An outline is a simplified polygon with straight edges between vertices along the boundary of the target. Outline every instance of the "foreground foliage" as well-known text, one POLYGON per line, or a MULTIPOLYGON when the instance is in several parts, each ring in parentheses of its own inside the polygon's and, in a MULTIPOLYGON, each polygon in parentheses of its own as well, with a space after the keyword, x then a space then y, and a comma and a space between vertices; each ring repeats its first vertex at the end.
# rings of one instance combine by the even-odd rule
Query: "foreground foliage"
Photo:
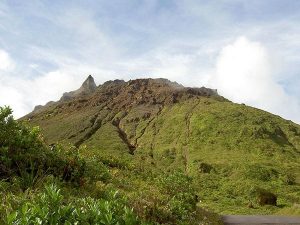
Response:
POLYGON ((132 210, 125 205, 121 198, 116 198, 117 192, 111 194, 109 200, 99 199, 94 199, 90 197, 64 201, 64 197, 61 192, 54 184, 46 186, 44 191, 35 195, 33 199, 26 199, 17 209, 7 213, 4 219, 5 224, 104 224, 102 225, 111 224, 129 225, 140 224, 147 224, 141 222, 135 215, 132 210))
POLYGON ((181 171, 167 172, 152 170, 146 166, 135 163, 127 158, 115 157, 84 148, 78 148, 56 145, 46 146, 38 128, 29 128, 25 125, 13 119, 10 108, 0 108, 0 195, 3 200, 0 206, 0 224, 125 224, 219 224, 220 222, 217 216, 196 206, 199 201, 194 184, 193 179, 181 171))

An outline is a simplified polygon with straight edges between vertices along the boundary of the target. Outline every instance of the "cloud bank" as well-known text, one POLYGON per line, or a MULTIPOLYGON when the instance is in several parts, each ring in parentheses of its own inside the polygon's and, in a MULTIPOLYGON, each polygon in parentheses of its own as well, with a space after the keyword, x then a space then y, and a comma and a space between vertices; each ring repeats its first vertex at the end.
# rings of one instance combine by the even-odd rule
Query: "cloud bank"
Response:
POLYGON ((217 88, 220 94, 234 102, 242 103, 268 111, 296 121, 300 123, 300 118, 299 114, 300 110, 300 106, 297 99, 285 92, 284 88, 279 84, 273 68, 277 68, 272 59, 266 48, 262 44, 248 40, 246 37, 239 37, 231 44, 224 47, 217 58, 215 73, 209 78, 209 85, 217 88))
MULTIPOLYGON (((72 65, 66 66, 61 68, 29 79, 25 77, 16 76, 17 70, 3 71, 0 70, 0 106, 6 105, 11 107, 14 112, 14 116, 18 118, 25 115, 33 110, 36 105, 45 104, 50 101, 57 101, 61 97, 63 93, 74 90, 80 87, 81 83, 86 79, 87 75, 86 71, 88 71, 92 74, 103 74, 102 79, 104 81, 109 79, 109 73, 103 72, 99 69, 90 67, 86 67, 82 65, 72 65)), ((36 66, 29 65, 29 67, 33 67, 33 69, 37 69, 36 66)))
POLYGON ((13 69, 14 68, 14 64, 8 53, 5 51, 0 49, 0 71, 8 71, 13 69))

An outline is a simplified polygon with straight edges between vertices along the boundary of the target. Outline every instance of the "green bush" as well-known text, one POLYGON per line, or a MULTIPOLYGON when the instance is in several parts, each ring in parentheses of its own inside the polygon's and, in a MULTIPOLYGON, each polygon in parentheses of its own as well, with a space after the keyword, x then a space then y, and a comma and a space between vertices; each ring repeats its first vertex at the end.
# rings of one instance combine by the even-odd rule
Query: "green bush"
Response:
POLYGON ((181 220, 187 219, 190 215, 192 213, 195 211, 198 200, 198 195, 197 197, 196 191, 194 187, 192 178, 179 171, 177 171, 170 174, 163 175, 158 178, 158 185, 160 189, 161 193, 165 194, 167 196, 166 200, 166 204, 175 218, 181 220))
POLYGON ((277 196, 273 193, 264 189, 259 188, 258 190, 257 188, 257 201, 261 206, 266 205, 272 205, 276 206, 277 204, 277 196))
POLYGON ((281 178, 281 179, 284 183, 288 185, 292 185, 296 184, 296 179, 295 175, 294 175, 290 173, 288 173, 284 174, 281 178))
POLYGON ((12 110, 8 107, 0 107, 0 178, 12 180, 16 176, 22 178, 19 183, 21 188, 25 190, 29 187, 34 186, 39 177, 48 174, 52 174, 66 181, 70 181, 80 185, 82 184, 86 166, 85 161, 79 154, 79 150, 73 147, 67 148, 63 148, 59 145, 53 146, 51 148, 45 144, 41 135, 38 127, 30 128, 23 124, 13 119, 12 115, 12 110))
POLYGON ((277 178, 278 177, 278 173, 274 168, 270 168, 266 166, 255 164, 251 164, 253 165, 248 165, 244 173, 246 177, 246 178, 251 179, 262 181, 269 181, 273 178, 277 178))
POLYGON ((110 200, 99 199, 97 200, 89 197, 80 199, 75 199, 67 201, 61 193, 61 190, 54 185, 45 186, 45 191, 39 194, 32 199, 29 199, 17 208, 9 211, 4 217, 4 224, 10 225, 25 224, 100 224, 107 225, 112 224, 125 225, 146 224, 139 220, 133 212, 133 210, 127 207, 123 198, 119 197, 116 192, 110 194, 110 200))
POLYGON ((43 143, 41 136, 37 127, 30 129, 24 125, 14 120, 11 114, 12 112, 10 108, 6 107, 4 108, 0 107, 0 178, 11 178, 15 175, 22 176, 26 179, 32 182, 34 178, 38 173, 38 171, 45 168, 52 158, 50 152, 43 151, 47 148, 43 143))
POLYGON ((106 183, 106 182, 110 181, 112 177, 107 166, 105 165, 100 161, 95 158, 90 158, 92 159, 86 159, 86 173, 85 173, 88 178, 94 181, 101 181, 106 183))
POLYGON ((128 163, 120 158, 116 157, 112 155, 101 155, 100 157, 99 155, 99 160, 105 165, 110 166, 108 167, 113 167, 121 169, 125 169, 129 167, 128 163))
POLYGON ((209 173, 214 169, 213 166, 210 165, 210 164, 203 162, 202 161, 199 165, 199 172, 204 173, 209 173))

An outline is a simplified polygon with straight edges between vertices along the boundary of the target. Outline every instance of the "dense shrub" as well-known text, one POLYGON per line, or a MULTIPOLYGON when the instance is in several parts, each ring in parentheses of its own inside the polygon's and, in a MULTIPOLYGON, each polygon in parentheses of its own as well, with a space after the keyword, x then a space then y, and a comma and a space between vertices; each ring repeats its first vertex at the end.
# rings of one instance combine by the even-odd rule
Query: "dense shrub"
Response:
POLYGON ((41 135, 38 127, 30 128, 20 122, 14 120, 12 116, 12 110, 7 107, 0 107, 0 178, 12 180, 15 176, 22 177, 20 181, 22 190, 33 186, 39 177, 48 174, 52 174, 64 180, 73 182, 79 185, 83 182, 82 178, 85 171, 85 161, 80 157, 78 149, 73 147, 67 148, 63 148, 58 145, 50 147, 45 144, 41 135))
POLYGON ((169 174, 163 175, 158 178, 158 184, 161 192, 167 195, 166 205, 170 210, 173 216, 179 219, 184 219, 188 218, 191 213, 193 213, 196 208, 196 205, 198 201, 198 197, 194 188, 192 178, 188 176, 181 172, 176 172, 169 174))
POLYGON ((4 219, 4 223, 8 225, 15 224, 15 225, 22 224, 100 224, 107 225, 112 224, 125 225, 146 224, 139 220, 130 208, 127 207, 123 198, 117 196, 117 192, 111 193, 109 200, 99 199, 97 200, 89 197, 80 199, 75 199, 66 201, 61 193, 61 190, 54 185, 45 186, 44 192, 37 194, 33 199, 29 199, 17 208, 7 212, 4 219))
POLYGON ((210 173, 213 169, 213 167, 209 164, 204 162, 200 162, 202 163, 199 163, 199 172, 204 173, 210 173))
POLYGON ((250 192, 250 194, 251 198, 255 198, 257 203, 261 206, 267 205, 271 205, 276 206, 277 204, 277 196, 273 193, 265 189, 258 187, 254 187, 250 192))
POLYGON ((196 204, 198 203, 198 199, 192 178, 179 171, 161 174, 154 178, 149 179, 150 186, 147 185, 130 195, 129 200, 135 211, 141 218, 161 224, 199 224, 199 221, 203 222, 202 213, 199 213, 196 204))
POLYGON ((269 168, 269 167, 257 164, 251 164, 253 165, 248 165, 246 169, 245 167, 245 171, 244 173, 246 177, 246 178, 263 181, 269 181, 273 178, 277 178, 278 176, 278 172, 273 168, 269 168))
POLYGON ((44 169, 43 167, 47 165, 50 161, 48 155, 46 151, 44 151, 46 147, 41 140, 38 128, 29 129, 22 124, 14 120, 11 114, 12 112, 10 108, 6 107, 4 108, 0 107, 0 177, 4 178, 8 177, 12 177, 12 175, 22 175, 26 176, 29 174, 36 174, 39 169, 44 169))
POLYGON ((257 192, 257 196, 258 194, 257 199, 258 202, 261 206, 266 205, 271 205, 276 206, 277 204, 277 196, 274 194, 266 190, 262 189, 258 189, 257 192))
POLYGON ((286 184, 288 185, 292 185, 296 184, 296 179, 295 175, 294 175, 290 173, 288 173, 284 174, 282 177, 281 175, 281 180, 286 184))
POLYGON ((105 165, 99 160, 95 158, 88 158, 90 159, 86 159, 86 169, 85 173, 88 179, 95 181, 101 181, 107 183, 112 177, 109 171, 107 166, 105 165))
POLYGON ((109 167, 123 169, 125 169, 129 167, 128 162, 124 160, 123 159, 110 154, 103 154, 99 155, 98 153, 97 157, 100 162, 105 165, 109 167))

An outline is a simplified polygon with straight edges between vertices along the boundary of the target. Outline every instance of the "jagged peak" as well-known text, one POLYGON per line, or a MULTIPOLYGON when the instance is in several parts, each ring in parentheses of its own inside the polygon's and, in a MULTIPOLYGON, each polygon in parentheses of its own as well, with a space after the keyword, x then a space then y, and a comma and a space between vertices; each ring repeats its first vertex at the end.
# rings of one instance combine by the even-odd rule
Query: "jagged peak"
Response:
POLYGON ((82 88, 86 90, 94 90, 98 87, 97 86, 92 75, 89 75, 85 81, 83 83, 81 87, 82 88))
POLYGON ((86 95, 92 94, 96 90, 97 86, 95 82, 93 77, 90 74, 83 83, 80 88, 74 91, 64 93, 60 101, 64 101, 69 100, 76 97, 86 95))
POLYGON ((126 82, 123 80, 117 79, 115 80, 110 80, 103 83, 103 86, 111 85, 118 84, 122 84, 126 82))

